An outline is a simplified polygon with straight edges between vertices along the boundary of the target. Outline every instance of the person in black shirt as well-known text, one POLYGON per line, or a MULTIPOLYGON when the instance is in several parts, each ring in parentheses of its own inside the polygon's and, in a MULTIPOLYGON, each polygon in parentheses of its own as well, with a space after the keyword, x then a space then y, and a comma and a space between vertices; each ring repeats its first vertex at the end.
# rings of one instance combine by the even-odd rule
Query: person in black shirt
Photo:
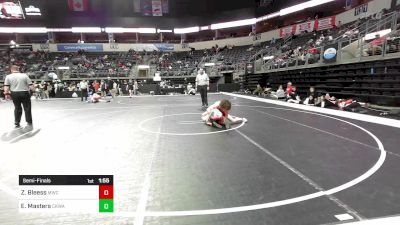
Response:
POLYGON ((129 96, 131 99, 133 95, 134 85, 132 81, 133 80, 129 80, 129 82, 126 87, 126 89, 129 93, 129 96))
POLYGON ((307 92, 307 97, 304 101, 303 104, 308 105, 315 105, 316 103, 316 98, 317 100, 316 96, 315 89, 314 87, 310 87, 308 94, 307 92))

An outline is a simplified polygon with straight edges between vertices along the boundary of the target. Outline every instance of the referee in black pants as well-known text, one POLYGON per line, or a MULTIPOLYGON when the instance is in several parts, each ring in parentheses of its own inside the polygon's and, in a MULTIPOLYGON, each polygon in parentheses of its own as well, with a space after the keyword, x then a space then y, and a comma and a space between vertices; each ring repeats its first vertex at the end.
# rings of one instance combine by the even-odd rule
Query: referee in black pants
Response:
POLYGON ((201 96, 202 102, 202 107, 208 107, 208 103, 207 92, 209 89, 209 78, 207 74, 206 74, 202 68, 201 70, 200 68, 199 73, 196 78, 196 85, 197 91, 199 91, 201 96))
POLYGON ((6 94, 11 92, 11 96, 15 107, 14 112, 15 121, 14 122, 16 128, 20 128, 20 122, 22 115, 22 110, 21 103, 25 112, 25 119, 28 125, 28 128, 33 129, 32 121, 31 106, 31 96, 30 92, 33 88, 32 82, 28 76, 24 73, 19 73, 19 67, 14 64, 11 68, 11 74, 7 75, 5 79, 4 86, 4 90, 6 94))

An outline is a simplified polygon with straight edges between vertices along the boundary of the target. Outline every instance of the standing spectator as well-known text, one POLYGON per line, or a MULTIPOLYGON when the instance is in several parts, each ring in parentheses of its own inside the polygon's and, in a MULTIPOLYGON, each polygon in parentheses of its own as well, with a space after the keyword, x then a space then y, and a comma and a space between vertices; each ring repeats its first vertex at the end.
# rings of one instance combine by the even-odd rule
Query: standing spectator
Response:
POLYGON ((133 96, 134 85, 132 81, 133 80, 129 80, 128 85, 127 83, 126 89, 129 93, 129 97, 132 98, 133 96))
POLYGON ((196 78, 196 85, 197 89, 200 93, 202 101, 202 107, 208 107, 207 91, 209 90, 209 78, 207 74, 206 73, 205 74, 203 69, 201 69, 200 68, 199 73, 196 78))
POLYGON ((134 80, 133 86, 134 90, 134 95, 138 95, 138 91, 139 87, 137 80, 134 80))
POLYGON ((96 79, 93 84, 94 91, 97 93, 99 91, 100 87, 100 84, 96 79))
POLYGON ((7 93, 11 93, 11 94, 15 108, 14 111, 14 116, 15 118, 14 123, 16 128, 20 128, 20 122, 22 115, 22 110, 21 103, 25 113, 25 119, 28 125, 28 129, 33 129, 32 121, 31 106, 31 96, 30 92, 33 88, 31 79, 27 75, 23 73, 19 73, 19 67, 14 64, 11 68, 11 74, 6 76, 4 86, 4 92, 7 93))
POLYGON ((48 87, 47 88, 49 93, 49 97, 52 97, 53 99, 54 95, 53 88, 53 84, 50 82, 48 82, 48 87))
POLYGON ((59 85, 57 80, 56 83, 54 85, 54 90, 55 96, 53 97, 56 97, 59 90, 59 85))
POLYGON ((111 94, 112 96, 113 97, 114 97, 111 92, 111 91, 113 88, 113 83, 114 85, 113 79, 112 81, 110 77, 108 77, 108 79, 106 83, 105 93, 106 95, 111 94))
POLYGON ((49 95, 48 86, 49 86, 47 82, 42 82, 43 90, 44 99, 49 99, 49 95))
POLYGON ((86 102, 87 101, 88 91, 88 84, 86 80, 82 80, 80 83, 81 99, 82 102, 84 97, 86 102))
POLYGON ((100 85, 101 95, 102 97, 106 95, 106 84, 104 80, 101 80, 100 85))
POLYGON ((113 98, 117 96, 116 95, 118 91, 118 83, 117 82, 113 82, 113 84, 111 92, 113 98))

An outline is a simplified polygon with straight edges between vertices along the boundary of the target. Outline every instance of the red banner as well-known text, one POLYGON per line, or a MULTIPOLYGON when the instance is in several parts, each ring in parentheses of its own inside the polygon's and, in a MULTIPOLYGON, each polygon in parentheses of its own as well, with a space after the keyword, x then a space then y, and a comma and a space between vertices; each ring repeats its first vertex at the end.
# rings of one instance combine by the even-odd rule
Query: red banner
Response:
POLYGON ((68 0, 68 4, 69 8, 71 11, 82 12, 87 11, 89 7, 89 1, 87 0, 68 0))
POLYGON ((280 29, 280 37, 283 38, 286 36, 295 34, 296 32, 296 28, 297 26, 295 25, 290 26, 284 27, 280 29))
POLYGON ((299 34, 305 31, 310 32, 312 32, 314 29, 314 21, 308 21, 310 22, 300 23, 302 24, 297 24, 297 33, 299 33, 299 34))
POLYGON ((333 17, 328 17, 320 19, 315 21, 315 30, 321 30, 330 29, 334 27, 335 27, 336 20, 336 16, 331 16, 333 17))

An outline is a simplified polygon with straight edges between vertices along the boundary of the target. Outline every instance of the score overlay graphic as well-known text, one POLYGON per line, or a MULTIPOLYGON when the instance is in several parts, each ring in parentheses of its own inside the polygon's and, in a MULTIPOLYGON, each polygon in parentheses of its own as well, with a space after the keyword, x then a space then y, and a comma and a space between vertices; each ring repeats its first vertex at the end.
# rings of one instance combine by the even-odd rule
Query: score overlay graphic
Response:
POLYGON ((61 213, 65 212, 82 213, 110 213, 114 212, 114 198, 113 175, 19 175, 19 212, 32 213, 36 212, 41 213, 61 213))

